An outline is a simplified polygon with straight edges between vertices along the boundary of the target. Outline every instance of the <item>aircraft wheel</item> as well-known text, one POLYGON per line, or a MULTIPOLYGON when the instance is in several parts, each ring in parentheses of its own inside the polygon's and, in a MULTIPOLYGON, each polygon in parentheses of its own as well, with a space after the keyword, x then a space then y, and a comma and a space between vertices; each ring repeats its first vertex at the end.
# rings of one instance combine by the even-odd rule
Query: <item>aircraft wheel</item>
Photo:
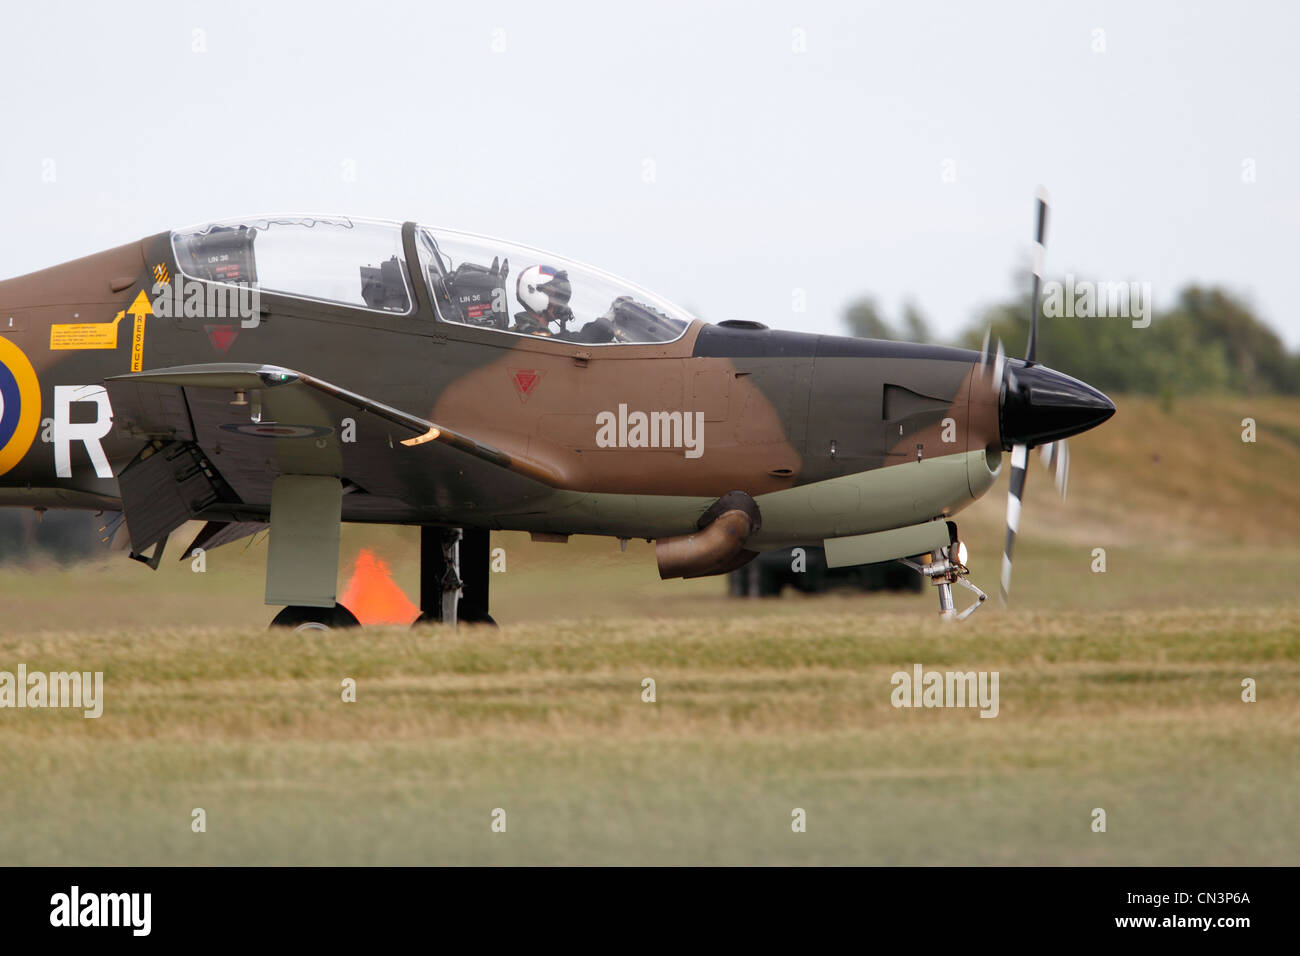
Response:
POLYGON ((344 606, 336 603, 333 608, 289 606, 281 610, 272 621, 270 627, 275 628, 290 628, 297 633, 359 627, 361 622, 344 606))

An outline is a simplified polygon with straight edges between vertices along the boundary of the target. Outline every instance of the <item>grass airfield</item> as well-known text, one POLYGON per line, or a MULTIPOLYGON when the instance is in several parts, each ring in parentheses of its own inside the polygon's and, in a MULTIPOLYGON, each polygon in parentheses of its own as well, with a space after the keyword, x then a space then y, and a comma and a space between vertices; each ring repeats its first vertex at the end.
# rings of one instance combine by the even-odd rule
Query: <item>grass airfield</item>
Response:
MULTIPOLYGON (((119 555, 76 568, 0 569, 0 670, 104 670, 104 717, 86 721, 79 711, 0 710, 0 864, 464 863, 761 864, 1300 864, 1300 592, 1290 571, 1300 556, 1300 460, 1300 402, 1236 400, 1195 402, 1166 413, 1153 402, 1123 399, 1114 422, 1073 442, 1070 499, 1058 502, 1042 469, 1032 465, 1009 611, 996 602, 1005 481, 958 519, 972 552, 972 580, 995 597, 963 625, 940 624, 934 594, 787 596, 760 602, 727 599, 722 581, 658 582, 650 545, 595 539, 535 545, 523 535, 494 535, 508 566, 492 580, 500 629, 414 630, 401 626, 302 636, 265 631, 273 610, 260 604, 265 542, 214 550, 202 575, 171 556, 155 574, 119 555), (889 676, 918 662, 927 669, 1000 671, 1000 714, 983 720, 974 709, 894 709, 889 676), (1238 422, 1248 414, 1260 421, 1259 444, 1242 445, 1238 422), (807 811, 807 833, 791 832, 792 809, 807 811), (1244 677, 1257 681, 1257 703, 1241 702, 1244 677), (341 681, 357 680, 357 702, 341 701, 341 681), (206 810, 207 832, 191 832, 193 808, 206 810), (1095 807, 1107 810, 1107 832, 1091 832, 1095 807), (1091 571, 1096 547, 1106 549, 1106 574, 1091 571), (506 810, 506 833, 492 832, 493 809, 506 810), (641 701, 645 677, 656 680, 656 703, 641 701)), ((416 596, 415 535, 404 529, 345 528, 344 561, 368 547, 390 564, 398 586, 416 596)))

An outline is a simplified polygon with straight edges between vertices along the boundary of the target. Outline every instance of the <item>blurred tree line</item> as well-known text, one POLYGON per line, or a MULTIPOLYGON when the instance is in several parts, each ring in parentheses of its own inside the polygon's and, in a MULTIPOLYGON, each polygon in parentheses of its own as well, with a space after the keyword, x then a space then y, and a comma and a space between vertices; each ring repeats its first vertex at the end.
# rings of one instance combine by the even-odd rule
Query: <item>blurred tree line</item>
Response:
MULTIPOLYGON (((1106 391, 1155 394, 1167 397, 1204 392, 1300 394, 1300 353, 1289 353, 1280 337, 1255 315, 1248 303, 1219 288, 1190 285, 1181 290, 1172 308, 1154 313, 1148 328, 1134 328, 1128 318, 1047 317, 1040 306, 1038 361, 1106 391)), ((1029 332, 1029 278, 1015 280, 1025 294, 988 307, 951 344, 978 350, 988 329, 991 352, 1000 338, 1009 356, 1024 357, 1029 332)), ((861 298, 846 308, 843 318, 850 332, 856 336, 923 342, 934 342, 927 323, 912 302, 906 303, 898 322, 887 321, 872 298, 861 298)))
POLYGON ((98 554, 107 554, 108 550, 97 530, 109 516, 83 511, 48 511, 40 513, 28 508, 0 508, 0 562, 27 562, 35 555, 64 564, 98 554))

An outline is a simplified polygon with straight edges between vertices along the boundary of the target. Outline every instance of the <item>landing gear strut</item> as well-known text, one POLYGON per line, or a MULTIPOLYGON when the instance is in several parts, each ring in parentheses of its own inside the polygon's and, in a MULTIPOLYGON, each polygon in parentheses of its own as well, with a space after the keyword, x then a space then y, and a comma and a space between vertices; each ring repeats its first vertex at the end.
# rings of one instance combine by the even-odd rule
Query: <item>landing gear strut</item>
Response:
POLYGON ((934 583, 938 590, 940 617, 945 620, 964 620, 976 611, 987 599, 987 595, 967 580, 969 569, 962 563, 965 559, 964 546, 954 540, 953 545, 933 551, 926 563, 919 563, 907 558, 899 559, 902 563, 912 568, 934 583), (956 611, 952 588, 952 584, 957 584, 976 594, 977 601, 961 612, 956 611))
POLYGON ((454 624, 458 622, 496 624, 489 613, 490 533, 487 529, 459 529, 422 526, 420 543, 420 615, 415 624, 434 623, 454 624))

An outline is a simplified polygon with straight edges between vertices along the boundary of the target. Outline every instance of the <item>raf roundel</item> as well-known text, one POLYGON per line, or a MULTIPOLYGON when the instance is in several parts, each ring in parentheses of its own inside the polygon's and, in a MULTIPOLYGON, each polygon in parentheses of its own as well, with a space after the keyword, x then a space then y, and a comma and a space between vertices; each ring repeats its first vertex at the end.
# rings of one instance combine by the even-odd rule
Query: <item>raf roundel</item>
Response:
POLYGON ((324 437, 333 433, 333 429, 325 426, 272 423, 226 423, 219 426, 222 430, 249 436, 267 438, 307 438, 324 437))
POLYGON ((35 438, 39 426, 41 407, 40 387, 35 371, 24 353, 12 342, 0 336, 0 475, 12 470, 24 457, 35 438))

